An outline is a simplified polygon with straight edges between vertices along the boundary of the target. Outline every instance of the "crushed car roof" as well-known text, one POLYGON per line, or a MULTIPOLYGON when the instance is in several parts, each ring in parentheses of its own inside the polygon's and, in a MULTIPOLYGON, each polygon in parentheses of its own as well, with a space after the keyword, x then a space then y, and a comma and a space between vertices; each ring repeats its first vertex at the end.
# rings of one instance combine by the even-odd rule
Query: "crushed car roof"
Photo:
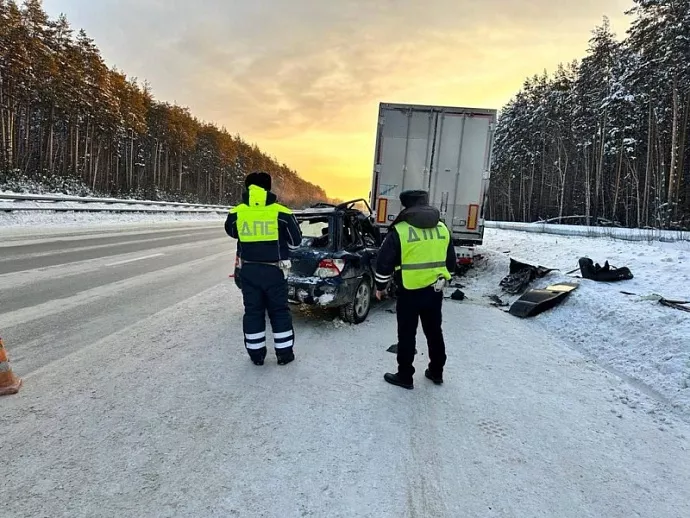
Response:
POLYGON ((319 203, 307 209, 294 210, 293 213, 296 216, 318 216, 323 215, 323 216, 342 211, 349 212, 355 212, 364 213, 359 209, 355 208, 354 205, 359 202, 363 202, 369 209, 368 203, 363 199, 358 199, 345 202, 338 205, 335 205, 323 203, 319 203))

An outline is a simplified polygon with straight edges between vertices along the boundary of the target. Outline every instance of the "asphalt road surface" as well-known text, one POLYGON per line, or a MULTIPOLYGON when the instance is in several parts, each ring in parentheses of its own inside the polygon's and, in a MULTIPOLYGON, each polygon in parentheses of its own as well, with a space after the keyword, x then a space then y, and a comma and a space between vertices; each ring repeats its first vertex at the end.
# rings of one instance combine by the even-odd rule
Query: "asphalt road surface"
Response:
POLYGON ((226 235, 221 221, 217 223, 189 223, 131 230, 121 229, 106 232, 93 229, 84 232, 68 231, 43 235, 34 234, 28 239, 16 234, 11 239, 5 238, 0 244, 0 331, 6 342, 12 344, 12 358, 15 368, 25 373, 29 373, 145 318, 216 285, 229 282, 228 276, 233 270, 235 243, 226 235))

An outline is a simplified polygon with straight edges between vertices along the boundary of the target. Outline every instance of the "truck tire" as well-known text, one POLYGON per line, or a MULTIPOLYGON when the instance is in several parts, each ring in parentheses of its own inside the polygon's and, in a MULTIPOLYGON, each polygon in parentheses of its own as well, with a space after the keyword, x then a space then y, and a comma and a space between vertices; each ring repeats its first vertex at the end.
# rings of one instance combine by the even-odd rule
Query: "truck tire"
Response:
POLYGON ((367 278, 363 278, 358 285, 350 302, 340 307, 340 315, 342 320, 348 323, 355 324, 360 324, 366 320, 371 308, 372 290, 370 282, 367 278))

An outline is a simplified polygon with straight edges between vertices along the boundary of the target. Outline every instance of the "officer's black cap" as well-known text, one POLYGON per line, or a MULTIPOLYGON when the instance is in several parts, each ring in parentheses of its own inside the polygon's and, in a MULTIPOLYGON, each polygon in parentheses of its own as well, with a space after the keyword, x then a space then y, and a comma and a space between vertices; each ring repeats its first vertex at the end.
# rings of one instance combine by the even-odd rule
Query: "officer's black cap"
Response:
POLYGON ((426 205, 428 204, 428 192, 421 190, 409 190, 407 191, 403 191, 400 195, 400 200, 404 208, 410 208, 415 206, 426 205))
POLYGON ((262 171, 257 171, 259 172, 254 172, 248 175, 245 180, 245 187, 248 189, 250 185, 254 185, 262 188, 267 191, 270 191, 272 186, 272 180, 271 176, 267 173, 262 171))

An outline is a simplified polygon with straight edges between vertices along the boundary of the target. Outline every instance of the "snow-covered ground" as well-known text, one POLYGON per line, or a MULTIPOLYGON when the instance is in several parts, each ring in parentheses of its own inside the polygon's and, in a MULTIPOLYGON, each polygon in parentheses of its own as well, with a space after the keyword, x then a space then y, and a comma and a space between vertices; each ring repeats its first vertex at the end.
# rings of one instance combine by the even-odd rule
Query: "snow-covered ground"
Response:
MULTIPOLYGON (((117 200, 108 198, 113 203, 99 202, 91 202, 87 204, 80 201, 18 200, 0 199, 0 228, 28 228, 38 226, 63 227, 80 227, 94 224, 117 225, 132 223, 149 223, 199 221, 215 221, 224 217, 223 212, 175 212, 175 210, 191 210, 191 208, 133 203, 117 203, 117 200), (118 213, 112 212, 83 212, 27 210, 21 212, 21 208, 35 209, 53 207, 62 209, 86 207, 96 209, 125 209, 129 212, 118 213), (13 212, 3 212, 6 208, 11 208, 13 212), (166 210, 171 212, 152 212, 166 210), (143 212, 131 212, 137 210, 143 212)), ((22 194, 8 191, 0 191, 0 194, 11 195, 22 194)), ((65 196, 51 194, 41 195, 47 198, 65 196)))
POLYGON ((14 212, 8 213, 0 212, 0 228, 13 228, 20 230, 24 228, 40 226, 45 227, 81 227, 89 225, 101 224, 111 226, 127 224, 149 224, 169 222, 208 221, 217 221, 225 219, 223 215, 216 213, 98 213, 80 213, 62 212, 58 213, 48 212, 14 212))
POLYGON ((686 416, 690 416, 690 314, 659 305, 658 296, 678 300, 690 300, 690 242, 632 242, 601 237, 561 236, 492 229, 487 229, 484 244, 481 248, 484 258, 464 281, 470 302, 488 303, 487 295, 499 295, 503 301, 511 303, 519 296, 507 296, 499 286, 500 280, 508 274, 510 257, 532 264, 561 270, 533 282, 530 287, 541 288, 556 282, 574 280, 579 271, 569 276, 564 274, 578 267, 578 258, 586 256, 603 265, 606 260, 616 267, 628 266, 634 274, 635 279, 614 283, 600 283, 583 279, 575 279, 581 284, 562 305, 533 319, 531 325, 542 327, 560 337, 604 366, 631 379, 640 389, 672 405, 686 416), (622 291, 636 294, 626 296, 622 291))
MULTIPOLYGON (((562 306, 534 320, 521 320, 486 305, 479 294, 497 291, 497 282, 507 271, 506 249, 548 258, 547 265, 568 269, 588 242, 578 238, 566 247, 561 238, 488 231, 488 267, 468 277, 470 300, 443 305, 448 357, 444 386, 438 388, 423 377, 428 355, 420 332, 414 391, 407 391, 385 384, 382 373, 395 370, 395 356, 385 351, 395 341, 396 321, 387 304, 376 304, 367 322, 353 327, 322 310, 294 310, 297 361, 285 367, 277 366, 271 350, 266 365, 258 369, 248 360, 242 341, 242 296, 227 276, 234 258, 221 226, 201 246, 187 239, 178 244, 139 236, 110 236, 108 247, 65 240, 92 239, 102 225, 46 237, 54 228, 37 233, 39 244, 20 234, 19 241, 48 257, 45 261, 21 263, 3 275, 2 295, 16 307, 9 318, 0 310, 0 328, 16 373, 25 380, 20 394, 0 399, 0 457, 4 462, 2 518, 46 516, 315 517, 610 517, 649 516, 671 518, 690 516, 690 424, 568 346, 569 336, 547 322, 577 314, 585 284, 562 306), (92 254, 87 257, 69 257, 68 247, 92 254), (565 253, 556 255, 555 241, 565 253)), ((637 283, 643 282, 641 265, 631 263, 637 283)), ((590 247, 606 247, 605 241, 592 241, 590 247)), ((646 301, 638 307, 657 309, 646 301)), ((589 325, 598 334, 606 330, 589 325)))
POLYGON ((197 213, 188 213, 172 212, 173 207, 158 207, 141 204, 124 204, 88 203, 89 208, 125 208, 129 210, 136 209, 146 211, 154 209, 171 210, 171 212, 126 212, 122 213, 106 212, 58 212, 30 210, 26 211, 17 210, 18 207, 47 207, 54 206, 62 208, 84 207, 85 204, 77 202, 13 201, 0 199, 0 229, 12 228, 18 230, 40 227, 83 227, 96 224, 115 226, 125 224, 151 224, 168 222, 207 221, 214 221, 224 219, 224 215, 219 212, 197 213), (3 208, 11 207, 13 212, 3 212, 3 208))
POLYGON ((487 221, 485 224, 486 228, 509 230, 518 230, 533 233, 541 233, 568 236, 591 237, 606 237, 629 241, 645 241, 649 242, 658 241, 666 242, 685 241, 690 241, 690 232, 653 229, 638 229, 596 226, 586 226, 540 223, 502 222, 487 221))

